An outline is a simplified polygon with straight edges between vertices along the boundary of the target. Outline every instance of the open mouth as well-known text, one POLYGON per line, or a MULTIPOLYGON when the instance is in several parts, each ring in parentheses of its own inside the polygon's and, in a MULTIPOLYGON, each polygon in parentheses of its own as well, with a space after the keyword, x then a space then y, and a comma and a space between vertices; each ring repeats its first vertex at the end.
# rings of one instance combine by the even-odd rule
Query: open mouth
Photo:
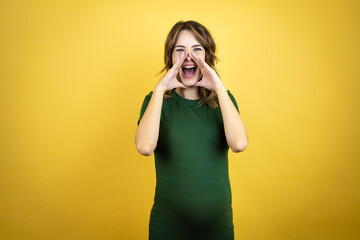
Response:
POLYGON ((193 66, 186 66, 182 67, 183 76, 186 78, 193 78, 197 69, 197 66, 195 65, 191 65, 193 66))

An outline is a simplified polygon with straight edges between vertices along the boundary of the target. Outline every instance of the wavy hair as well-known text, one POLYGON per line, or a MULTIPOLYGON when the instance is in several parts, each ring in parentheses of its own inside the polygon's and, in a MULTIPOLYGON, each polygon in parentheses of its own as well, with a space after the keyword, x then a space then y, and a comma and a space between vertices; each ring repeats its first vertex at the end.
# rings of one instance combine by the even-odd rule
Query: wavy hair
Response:
MULTIPOLYGON (((178 21, 172 28, 168 34, 165 43, 164 59, 165 65, 161 70, 156 76, 166 70, 166 72, 173 67, 172 59, 172 55, 176 41, 181 30, 190 30, 194 35, 197 41, 204 47, 205 51, 205 62, 212 68, 213 68, 220 78, 220 76, 215 67, 215 60, 217 64, 220 61, 215 54, 216 50, 216 46, 214 41, 210 33, 206 27, 199 23, 195 21, 178 21)), ((203 87, 199 87, 200 101, 198 107, 205 103, 215 109, 219 106, 218 98, 216 92, 213 90, 209 90, 203 87)), ((170 99, 172 95, 170 95, 173 89, 169 90, 166 90, 164 94, 164 99, 170 99)))

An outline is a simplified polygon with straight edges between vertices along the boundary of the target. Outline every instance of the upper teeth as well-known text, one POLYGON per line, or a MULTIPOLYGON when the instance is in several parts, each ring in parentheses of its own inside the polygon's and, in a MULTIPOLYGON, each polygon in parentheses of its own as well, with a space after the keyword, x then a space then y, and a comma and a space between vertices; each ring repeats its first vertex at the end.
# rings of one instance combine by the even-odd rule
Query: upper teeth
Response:
POLYGON ((191 65, 189 66, 184 66, 184 68, 195 68, 197 66, 191 65))

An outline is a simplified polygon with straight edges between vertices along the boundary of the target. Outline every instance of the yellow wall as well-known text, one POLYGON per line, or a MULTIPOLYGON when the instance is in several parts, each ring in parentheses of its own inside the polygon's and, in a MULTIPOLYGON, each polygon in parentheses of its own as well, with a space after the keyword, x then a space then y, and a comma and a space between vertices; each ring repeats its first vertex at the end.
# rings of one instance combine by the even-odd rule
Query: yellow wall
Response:
POLYGON ((161 76, 153 77, 163 66, 163 50, 165 39, 173 24, 180 20, 195 20, 205 25, 213 35, 218 47, 219 69, 224 84, 235 96, 249 134, 249 145, 244 153, 229 153, 234 215, 235 239, 258 240, 359 239, 360 210, 359 98, 359 1, 252 1, 103 1, 0 1, 1 60, 0 65, 1 146, 0 157, 0 239, 147 239, 149 217, 155 189, 154 156, 145 157, 136 152, 134 136, 143 98, 155 87, 161 76))

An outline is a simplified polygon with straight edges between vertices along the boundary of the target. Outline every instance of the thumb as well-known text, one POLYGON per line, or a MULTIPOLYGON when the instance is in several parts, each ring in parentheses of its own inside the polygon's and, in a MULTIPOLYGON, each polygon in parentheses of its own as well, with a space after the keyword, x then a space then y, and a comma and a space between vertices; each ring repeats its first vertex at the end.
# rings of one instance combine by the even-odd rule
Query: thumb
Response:
POLYGON ((188 87, 183 84, 184 83, 178 82, 175 87, 188 88, 188 87))
POLYGON ((203 87, 203 86, 202 82, 203 83, 202 81, 197 81, 199 82, 195 82, 197 83, 193 86, 203 87))

